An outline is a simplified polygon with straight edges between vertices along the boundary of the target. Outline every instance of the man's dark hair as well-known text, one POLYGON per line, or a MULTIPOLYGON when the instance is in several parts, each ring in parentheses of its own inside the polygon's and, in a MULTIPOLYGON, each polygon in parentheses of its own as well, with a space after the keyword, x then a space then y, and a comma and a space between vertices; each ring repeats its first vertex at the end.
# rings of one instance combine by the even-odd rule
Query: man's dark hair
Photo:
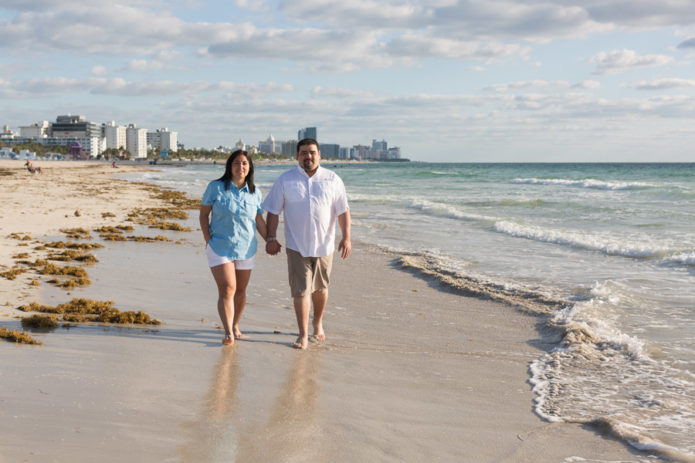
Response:
POLYGON ((309 138, 305 138, 301 140, 300 140, 297 145, 297 153, 299 153, 300 148, 305 145, 314 145, 317 147, 317 151, 319 149, 319 145, 317 141, 315 139, 309 138))

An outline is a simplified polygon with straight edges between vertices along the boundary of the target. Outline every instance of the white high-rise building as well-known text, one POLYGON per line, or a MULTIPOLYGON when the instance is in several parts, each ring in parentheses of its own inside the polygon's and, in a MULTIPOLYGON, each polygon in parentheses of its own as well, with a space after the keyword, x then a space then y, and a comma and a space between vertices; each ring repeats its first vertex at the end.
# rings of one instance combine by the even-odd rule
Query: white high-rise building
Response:
POLYGON ((166 128, 158 129, 154 132, 147 132, 147 144, 153 148, 162 150, 163 151, 176 152, 178 148, 177 136, 177 132, 173 132, 166 128))
POLYGON ((126 130, 126 149, 130 154, 132 158, 147 158, 147 129, 141 128, 137 128, 134 124, 130 124, 126 130))
POLYGON ((114 121, 111 121, 104 126, 105 147, 108 149, 110 148, 117 149, 121 148, 126 149, 126 127, 124 126, 116 125, 114 121))
POLYGON ((49 121, 43 121, 27 126, 20 126, 20 138, 29 138, 33 139, 42 138, 47 138, 50 125, 48 122, 49 121))

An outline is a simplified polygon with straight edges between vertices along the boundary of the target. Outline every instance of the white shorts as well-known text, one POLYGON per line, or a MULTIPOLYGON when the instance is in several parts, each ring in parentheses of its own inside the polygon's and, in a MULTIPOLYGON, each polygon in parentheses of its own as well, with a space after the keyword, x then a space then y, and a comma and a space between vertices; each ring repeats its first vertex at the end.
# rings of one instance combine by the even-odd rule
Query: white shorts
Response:
POLYGON ((236 270, 253 270, 255 263, 255 256, 248 259, 242 260, 233 260, 229 258, 220 256, 215 253, 208 244, 206 247, 206 253, 209 267, 211 268, 231 262, 233 262, 236 270))

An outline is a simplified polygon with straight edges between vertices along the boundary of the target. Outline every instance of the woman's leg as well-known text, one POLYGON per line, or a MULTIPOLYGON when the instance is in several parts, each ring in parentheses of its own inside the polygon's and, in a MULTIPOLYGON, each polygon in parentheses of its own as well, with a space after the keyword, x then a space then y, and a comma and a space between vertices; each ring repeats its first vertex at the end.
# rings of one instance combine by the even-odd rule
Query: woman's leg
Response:
POLYGON ((233 332, 235 338, 243 338, 244 336, 239 328, 239 324, 246 302, 246 289, 250 279, 251 270, 235 270, 236 282, 236 290, 234 294, 234 303, 233 332))
POLYGON ((233 339, 230 323, 234 316, 235 311, 234 302, 234 296, 236 289, 236 283, 235 267, 233 262, 229 262, 224 264, 210 268, 218 288, 218 301, 217 305, 218 311, 225 333, 224 343, 229 344, 233 343, 233 339))

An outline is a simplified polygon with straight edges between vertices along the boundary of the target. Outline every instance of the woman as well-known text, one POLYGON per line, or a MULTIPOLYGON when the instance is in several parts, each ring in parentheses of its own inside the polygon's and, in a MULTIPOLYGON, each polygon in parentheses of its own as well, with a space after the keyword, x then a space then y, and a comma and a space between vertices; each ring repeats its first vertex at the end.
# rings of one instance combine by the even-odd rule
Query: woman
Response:
POLYGON ((217 307, 225 332, 223 345, 232 345, 236 339, 244 337, 239 328, 239 323, 246 301, 246 290, 254 264, 257 245, 256 229, 265 240, 267 233, 266 224, 262 216, 262 198, 253 181, 254 170, 252 161, 247 152, 242 150, 237 150, 231 154, 226 163, 224 176, 208 184, 202 199, 200 210, 200 224, 205 240, 208 263, 218 288, 218 300, 217 307))

